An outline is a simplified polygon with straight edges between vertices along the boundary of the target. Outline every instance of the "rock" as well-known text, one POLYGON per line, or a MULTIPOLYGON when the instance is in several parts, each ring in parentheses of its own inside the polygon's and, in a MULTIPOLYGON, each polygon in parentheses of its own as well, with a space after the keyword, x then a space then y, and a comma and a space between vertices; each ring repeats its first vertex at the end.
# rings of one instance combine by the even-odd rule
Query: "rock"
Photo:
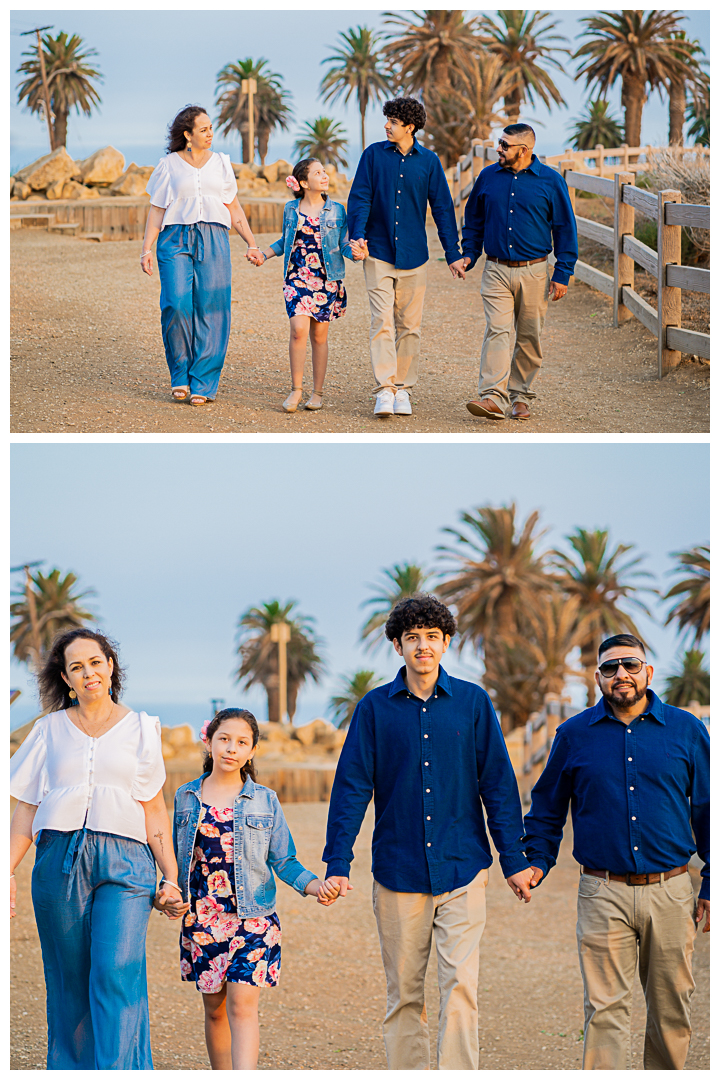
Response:
POLYGON ((82 184, 72 180, 64 182, 62 190, 62 199, 95 199, 101 197, 96 188, 90 188, 86 187, 82 184))
POLYGON ((259 166, 247 163, 231 163, 236 179, 252 182, 257 178, 259 171, 259 166))
POLYGON ((125 171, 108 189, 108 193, 114 195, 137 196, 146 195, 147 182, 153 171, 153 167, 140 167, 132 162, 125 171))
POLYGON ((67 181, 63 180, 57 180, 48 186, 45 193, 47 199, 52 200, 62 199, 64 187, 67 181))
POLYGON ((165 727, 161 727, 161 736, 163 744, 171 746, 175 751, 181 751, 195 748, 198 739, 189 724, 169 728, 165 727))
POLYGON ((265 740, 276 743, 285 743, 289 741, 292 736, 291 729, 285 725, 276 723, 263 722, 259 723, 260 737, 265 740))
POLYGON ((73 178, 86 185, 110 185, 120 177, 124 170, 124 155, 110 145, 97 151, 87 158, 77 162, 75 170, 72 174, 73 178))
POLYGON ((28 184, 15 178, 12 188, 12 197, 23 200, 27 199, 31 195, 32 190, 28 184))
POLYGON ((77 166, 64 147, 59 148, 22 169, 16 175, 15 180, 28 184, 33 191, 44 191, 49 185, 58 180, 68 180, 77 172, 77 166))
POLYGON ((303 746, 309 746, 320 740, 325 736, 330 725, 323 719, 318 718, 301 727, 293 728, 293 738, 297 739, 303 746))
POLYGON ((273 163, 268 163, 263 166, 261 170, 261 175, 271 184, 280 180, 285 181, 286 176, 292 173, 292 164, 282 159, 280 159, 273 163))

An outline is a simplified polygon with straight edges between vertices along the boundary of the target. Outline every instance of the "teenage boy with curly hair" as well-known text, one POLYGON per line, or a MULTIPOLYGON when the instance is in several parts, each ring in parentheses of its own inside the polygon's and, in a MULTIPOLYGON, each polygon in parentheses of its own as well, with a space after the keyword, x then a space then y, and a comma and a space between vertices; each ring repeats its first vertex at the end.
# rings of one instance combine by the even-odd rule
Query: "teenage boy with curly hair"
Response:
POLYGON ((386 141, 368 145, 361 157, 347 203, 348 231, 352 246, 359 252, 368 252, 363 264, 371 314, 370 339, 371 362, 375 379, 375 416, 411 415, 410 392, 418 377, 420 331, 429 257, 425 222, 429 202, 452 277, 465 278, 464 264, 460 254, 453 200, 438 156, 418 142, 415 135, 425 126, 426 114, 423 105, 412 97, 398 97, 384 104, 386 141))
POLYGON ((330 801, 324 858, 328 876, 344 896, 348 889, 353 846, 371 798, 375 801, 375 825, 372 844, 373 902, 387 982, 387 1011, 383 1027, 389 1070, 431 1068, 423 984, 434 931, 437 955, 440 1002, 437 1054, 437 1069, 478 1069, 478 1005, 479 945, 485 923, 485 892, 492 856, 483 816, 483 807, 506 881, 519 899, 530 900, 534 876, 522 849, 522 812, 518 789, 501 730, 488 695, 479 686, 447 675, 440 662, 457 628, 450 610, 431 595, 421 595, 398 602, 386 623, 385 634, 405 662, 393 682, 370 691, 357 705, 340 758, 330 801))

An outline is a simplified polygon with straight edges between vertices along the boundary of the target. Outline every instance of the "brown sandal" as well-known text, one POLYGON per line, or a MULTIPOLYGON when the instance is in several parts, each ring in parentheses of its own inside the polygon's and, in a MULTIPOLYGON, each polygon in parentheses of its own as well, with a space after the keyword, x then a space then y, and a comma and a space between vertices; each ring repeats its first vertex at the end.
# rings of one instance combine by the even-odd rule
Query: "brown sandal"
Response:
POLYGON ((188 386, 183 387, 172 387, 171 390, 173 400, 178 401, 186 401, 190 395, 190 391, 188 386))
POLYGON ((208 404, 209 399, 203 396, 199 395, 190 395, 190 404, 193 406, 200 406, 208 404))

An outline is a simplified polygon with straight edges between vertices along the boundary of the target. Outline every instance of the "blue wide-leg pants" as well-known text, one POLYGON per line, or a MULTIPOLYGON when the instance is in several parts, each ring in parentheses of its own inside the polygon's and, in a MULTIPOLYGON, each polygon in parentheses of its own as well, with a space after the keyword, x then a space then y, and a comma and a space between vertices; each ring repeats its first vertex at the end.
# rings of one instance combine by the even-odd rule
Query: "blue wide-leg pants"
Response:
POLYGON ((150 1042, 145 950, 147 926, 156 887, 155 863, 149 846, 125 837, 86 830, 63 832, 41 829, 32 877, 32 898, 41 945, 46 985, 48 1030, 47 1070, 152 1070, 150 1042))
POLYGON ((164 347, 173 387, 189 386, 191 394, 214 400, 228 347, 231 319, 231 264, 228 229, 220 224, 201 222, 193 225, 170 225, 162 229, 157 240, 156 253, 161 286, 161 323, 164 347))

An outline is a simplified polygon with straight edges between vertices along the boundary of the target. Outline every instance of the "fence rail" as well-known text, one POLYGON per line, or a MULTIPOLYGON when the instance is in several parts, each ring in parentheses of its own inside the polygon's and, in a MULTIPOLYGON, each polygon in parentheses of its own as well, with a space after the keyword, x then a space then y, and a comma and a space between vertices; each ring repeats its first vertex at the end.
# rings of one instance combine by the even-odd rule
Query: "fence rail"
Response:
MULTIPOLYGON (((570 147, 561 154, 545 157, 546 164, 557 167, 561 161, 572 160, 574 170, 601 177, 611 175, 617 172, 635 173, 647 170, 649 164, 648 159, 656 148, 651 146, 630 147, 625 144, 614 148, 606 148, 598 144, 593 150, 576 150, 570 147)), ((700 157, 709 156, 709 148, 696 145, 691 147, 677 148, 682 153, 693 153, 700 157)))
MULTIPOLYGON (((607 163, 607 158, 641 156, 650 151, 652 147, 606 149, 599 159, 600 165, 589 172, 585 162, 600 150, 579 153, 572 151, 545 159, 545 163, 560 171, 567 182, 574 213, 576 209, 576 191, 583 191, 613 200, 613 226, 608 226, 576 214, 577 234, 613 250, 613 275, 608 274, 582 261, 576 263, 575 278, 613 299, 613 326, 617 326, 634 316, 658 339, 658 378, 679 364, 683 352, 710 360, 710 335, 683 329, 681 323, 681 289, 708 294, 710 290, 710 270, 681 265, 681 227, 710 229, 710 206, 683 203, 680 191, 668 190, 657 194, 636 187, 634 174, 639 168, 623 170, 607 163), (657 309, 653 307, 635 291, 634 268, 636 263, 657 280, 657 309), (656 252, 634 236, 636 212, 658 224, 658 246, 656 252)), ((475 140, 467 154, 457 163, 451 177, 454 203, 459 221, 463 221, 466 201, 481 170, 497 160, 494 142, 475 140)), ((708 148, 685 148, 703 155, 709 152, 708 148)))

